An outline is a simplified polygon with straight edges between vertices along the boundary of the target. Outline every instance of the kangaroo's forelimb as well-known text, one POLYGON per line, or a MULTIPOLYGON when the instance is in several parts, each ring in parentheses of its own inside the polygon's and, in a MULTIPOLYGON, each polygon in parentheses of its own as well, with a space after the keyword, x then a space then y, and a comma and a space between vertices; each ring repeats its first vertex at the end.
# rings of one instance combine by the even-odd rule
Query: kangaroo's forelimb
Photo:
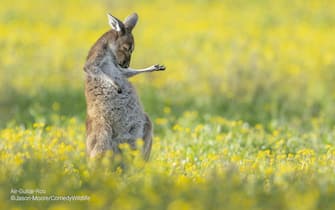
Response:
POLYGON ((128 78, 136 75, 142 73, 157 71, 161 71, 165 70, 165 66, 157 64, 146 68, 140 69, 124 68, 122 68, 122 74, 126 77, 128 78))

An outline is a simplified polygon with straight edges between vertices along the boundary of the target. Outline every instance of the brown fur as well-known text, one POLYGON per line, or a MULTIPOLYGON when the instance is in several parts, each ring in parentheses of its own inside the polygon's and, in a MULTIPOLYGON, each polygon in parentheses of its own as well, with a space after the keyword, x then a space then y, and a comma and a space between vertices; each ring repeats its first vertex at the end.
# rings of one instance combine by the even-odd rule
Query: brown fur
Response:
POLYGON ((127 78, 143 72, 151 72, 165 69, 165 66, 155 65, 146 69, 139 70, 135 70, 128 68, 134 46, 134 40, 131 31, 135 25, 137 20, 137 15, 133 14, 126 19, 125 24, 112 16, 109 16, 111 25, 113 29, 105 33, 100 37, 89 51, 84 68, 86 75, 85 91, 87 110, 86 130, 87 134, 87 152, 90 157, 100 156, 108 150, 112 150, 114 154, 120 153, 119 144, 124 143, 128 143, 132 148, 136 148, 136 140, 141 139, 145 142, 142 150, 144 159, 148 160, 150 155, 152 143, 153 129, 151 121, 144 111, 134 88, 127 78))

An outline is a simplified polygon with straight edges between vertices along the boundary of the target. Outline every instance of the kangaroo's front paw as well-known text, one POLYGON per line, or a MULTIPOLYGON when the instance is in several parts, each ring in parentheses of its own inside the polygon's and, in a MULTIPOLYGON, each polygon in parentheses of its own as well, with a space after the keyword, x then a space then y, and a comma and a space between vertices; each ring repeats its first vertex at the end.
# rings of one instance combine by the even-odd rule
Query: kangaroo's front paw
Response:
POLYGON ((162 71, 166 69, 167 68, 163 65, 156 64, 155 66, 154 64, 154 66, 157 72, 158 71, 162 71))

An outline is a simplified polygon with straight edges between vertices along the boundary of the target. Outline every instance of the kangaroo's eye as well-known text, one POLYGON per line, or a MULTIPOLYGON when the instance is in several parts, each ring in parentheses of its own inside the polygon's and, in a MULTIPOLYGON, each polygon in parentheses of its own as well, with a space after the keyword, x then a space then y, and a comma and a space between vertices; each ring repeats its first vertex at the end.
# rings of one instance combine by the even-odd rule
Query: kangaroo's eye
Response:
POLYGON ((125 44, 127 45, 122 45, 122 50, 130 52, 134 51, 133 50, 133 45, 131 45, 125 44))
POLYGON ((130 51, 131 47, 128 45, 123 45, 122 48, 122 50, 126 51, 130 51))

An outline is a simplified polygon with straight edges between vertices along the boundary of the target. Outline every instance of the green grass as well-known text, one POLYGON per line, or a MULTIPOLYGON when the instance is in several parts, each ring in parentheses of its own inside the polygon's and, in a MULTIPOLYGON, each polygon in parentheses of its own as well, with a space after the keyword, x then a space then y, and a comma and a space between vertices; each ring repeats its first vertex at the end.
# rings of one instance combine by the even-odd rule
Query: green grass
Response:
POLYGON ((267 131, 260 124, 254 127, 242 121, 230 121, 220 117, 205 117, 203 123, 197 123, 198 112, 187 112, 177 119, 171 119, 169 109, 165 109, 165 116, 156 122, 157 133, 150 163, 143 163, 137 153, 131 151, 124 146, 124 160, 126 164, 126 170, 111 168, 111 164, 107 159, 95 166, 88 163, 85 154, 84 129, 83 123, 74 118, 70 119, 57 119, 61 125, 54 126, 35 123, 31 129, 17 128, 4 129, 0 133, 2 144, 1 163, 3 167, 0 178, 3 187, 1 191, 4 195, 2 205, 6 209, 15 206, 25 209, 33 209, 37 207, 41 209, 55 208, 66 209, 82 208, 87 209, 331 209, 335 207, 334 193, 335 187, 334 164, 335 146, 333 140, 335 133, 333 129, 323 125, 321 121, 315 119, 313 128, 308 132, 301 132, 294 129, 269 125, 267 131), (86 195, 90 197, 89 201, 58 202, 54 201, 9 201, 10 189, 41 189, 46 191, 45 195, 86 195))
POLYGON ((0 14, 0 116, 0 209, 127 209, 131 210, 162 209, 174 210, 185 209, 249 209, 287 209, 298 210, 335 209, 335 149, 334 92, 335 44, 334 35, 335 17, 333 13, 335 5, 325 0, 319 1, 282 0, 274 2, 258 1, 124 1, 120 2, 96 1, 34 1, 30 3, 15 0, 1 2, 0 14), (139 15, 139 22, 134 31, 136 49, 132 57, 131 67, 140 68, 158 63, 167 66, 167 71, 138 76, 130 80, 137 89, 144 107, 154 123, 155 136, 151 160, 143 164, 136 151, 131 151, 124 145, 123 159, 126 168, 118 168, 116 161, 112 163, 105 159, 96 165, 87 159, 85 152, 85 120, 84 75, 82 68, 89 48, 100 35, 109 29, 105 13, 109 12, 122 19, 135 10, 139 15), (43 191, 42 196, 60 195, 64 196, 85 195, 90 197, 90 201, 11 201, 9 196, 25 196, 25 193, 13 194, 12 189, 39 189, 43 191))

